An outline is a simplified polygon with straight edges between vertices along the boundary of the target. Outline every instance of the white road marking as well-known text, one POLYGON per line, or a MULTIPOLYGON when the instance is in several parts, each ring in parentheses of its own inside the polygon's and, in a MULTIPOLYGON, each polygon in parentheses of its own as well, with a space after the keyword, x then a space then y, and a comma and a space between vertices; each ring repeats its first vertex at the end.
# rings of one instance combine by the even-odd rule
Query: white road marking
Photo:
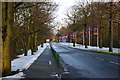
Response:
POLYGON ((49 53, 45 53, 48 55, 49 55, 49 53))
POLYGON ((120 65, 120 63, 112 62, 114 61, 109 61, 109 63, 116 64, 116 65, 120 65))
MULTIPOLYGON (((114 61, 109 61, 109 63, 116 64, 116 65, 120 65, 120 63, 112 62, 114 61)), ((96 58, 96 59, 104 61, 104 59, 97 57, 96 58)))
POLYGON ((63 67, 65 72, 68 71, 65 65, 65 63, 64 65, 61 61, 61 63, 63 67))
POLYGON ((65 69, 64 67, 64 71, 67 71, 66 67, 65 69))
POLYGON ((118 65, 120 65, 120 63, 115 63, 118 65))
POLYGON ((104 61, 104 59, 96 57, 98 59, 104 61))
POLYGON ((108 62, 114 64, 116 63, 112 61, 111 61, 108 62))
POLYGON ((52 64, 50 60, 49 61, 49 65, 51 65, 52 64))

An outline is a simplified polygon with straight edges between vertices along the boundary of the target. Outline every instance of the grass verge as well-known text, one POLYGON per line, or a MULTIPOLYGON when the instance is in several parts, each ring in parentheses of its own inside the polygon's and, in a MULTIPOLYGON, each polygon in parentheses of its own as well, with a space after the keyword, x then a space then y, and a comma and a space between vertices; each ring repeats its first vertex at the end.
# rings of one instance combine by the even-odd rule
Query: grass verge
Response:
POLYGON ((97 50, 88 50, 88 51, 101 53, 111 54, 116 55, 120 55, 120 53, 118 53, 108 52, 97 50))
MULTIPOLYGON (((78 48, 74 48, 79 50, 94 52, 101 53, 102 53, 114 55, 120 56, 120 53, 108 52, 101 50, 92 50, 94 49, 88 50, 78 48)), ((68 47, 72 48, 74 47, 69 46, 68 47)))
POLYGON ((59 68, 61 66, 60 61, 60 57, 58 53, 52 48, 52 45, 51 47, 52 53, 56 62, 56 63, 58 66, 59 68))

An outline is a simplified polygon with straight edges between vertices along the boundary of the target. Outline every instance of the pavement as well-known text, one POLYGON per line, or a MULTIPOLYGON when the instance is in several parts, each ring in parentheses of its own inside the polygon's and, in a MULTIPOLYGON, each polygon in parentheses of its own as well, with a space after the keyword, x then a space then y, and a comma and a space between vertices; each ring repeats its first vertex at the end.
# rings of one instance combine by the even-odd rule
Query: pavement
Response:
POLYGON ((63 75, 62 78, 75 78, 73 79, 80 78, 87 78, 89 80, 93 80, 97 78, 97 79, 112 80, 120 80, 120 62, 119 58, 120 56, 113 55, 107 54, 98 53, 94 52, 91 52, 80 50, 73 48, 57 43, 51 43, 53 47, 59 54, 61 58, 62 62, 63 63, 65 68, 66 68, 66 70, 70 72, 69 75, 63 75))
POLYGON ((42 56, 39 56, 37 60, 26 70, 24 71, 25 75, 26 75, 24 80, 37 80, 35 79, 39 80, 46 79, 53 80, 55 80, 53 79, 58 80, 58 78, 59 78, 57 74, 61 73, 63 70, 63 69, 58 67, 55 61, 51 51, 50 46, 47 46, 47 47, 43 52, 41 55, 42 56))

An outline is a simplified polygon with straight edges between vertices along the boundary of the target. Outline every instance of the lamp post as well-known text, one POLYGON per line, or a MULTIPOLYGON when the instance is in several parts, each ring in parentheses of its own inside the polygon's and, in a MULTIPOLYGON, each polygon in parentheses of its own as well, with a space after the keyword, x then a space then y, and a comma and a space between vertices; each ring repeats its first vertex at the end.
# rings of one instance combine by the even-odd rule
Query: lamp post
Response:
POLYGON ((112 2, 110 2, 110 11, 109 24, 109 40, 110 38, 109 45, 109 52, 112 52, 113 51, 112 47, 113 49, 113 33, 112 20, 112 2))
POLYGON ((110 15, 109 22, 110 25, 109 30, 109 40, 110 38, 109 45, 109 52, 110 52, 114 51, 112 50, 113 46, 113 30, 112 23, 112 19, 110 15))

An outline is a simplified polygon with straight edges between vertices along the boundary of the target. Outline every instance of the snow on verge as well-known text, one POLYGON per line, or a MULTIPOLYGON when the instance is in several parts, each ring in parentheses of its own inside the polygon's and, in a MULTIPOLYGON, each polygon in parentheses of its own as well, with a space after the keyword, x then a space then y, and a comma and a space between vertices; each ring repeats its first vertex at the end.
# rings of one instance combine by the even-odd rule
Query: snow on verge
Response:
MULTIPOLYGON (((49 44, 50 43, 44 43, 44 47, 38 46, 38 50, 35 52, 34 51, 34 55, 31 55, 31 50, 28 50, 28 56, 24 56, 24 54, 20 55, 17 56, 20 58, 14 59, 11 63, 12 67, 12 71, 17 71, 19 68, 19 71, 22 71, 24 69, 28 69, 30 66, 41 54, 49 44)), ((3 77, 4 78, 24 78, 24 73, 23 72, 19 72, 19 73, 11 76, 3 77)))
MULTIPOLYGON (((67 43, 59 43, 61 44, 72 47, 73 48, 76 48, 86 50, 96 50, 105 52, 109 52, 109 48, 108 47, 104 47, 100 48, 95 46, 88 46, 88 48, 85 48, 85 46, 80 44, 76 44, 76 45, 77 46, 73 47, 73 43, 69 43, 65 42, 67 43)), ((120 48, 113 48, 113 52, 116 53, 120 53, 120 48)))

